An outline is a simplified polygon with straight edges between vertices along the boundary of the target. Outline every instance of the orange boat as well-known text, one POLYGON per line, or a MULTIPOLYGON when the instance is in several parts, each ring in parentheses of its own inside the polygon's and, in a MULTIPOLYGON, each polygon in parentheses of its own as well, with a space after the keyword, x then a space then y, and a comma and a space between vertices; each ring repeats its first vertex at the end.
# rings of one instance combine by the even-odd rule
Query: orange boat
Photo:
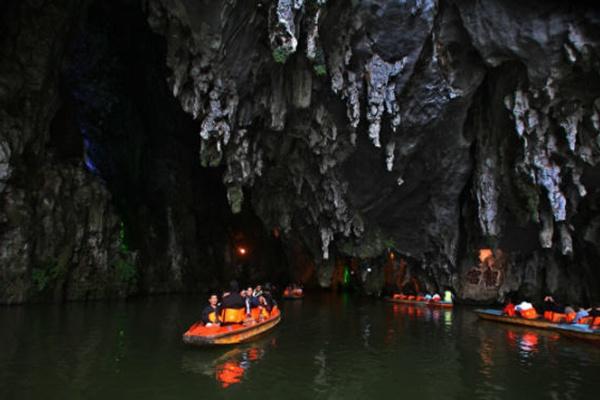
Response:
POLYGON ((282 298, 288 300, 299 300, 303 298, 304 297, 303 292, 302 290, 291 290, 285 289, 282 295, 282 298))
POLYGON ((581 324, 571 324, 555 323, 541 318, 529 319, 515 316, 511 317, 503 314, 502 310, 488 309, 479 309, 474 311, 480 318, 500 322, 537 328, 541 329, 552 330, 569 337, 596 341, 600 341, 600 329, 581 324))
POLYGON ((386 297, 385 300, 389 302, 422 306, 436 307, 445 308, 453 308, 453 302, 433 301, 429 301, 418 297, 420 296, 411 296, 399 295, 395 294, 392 298, 386 297))
POLYGON ((251 340, 275 327, 281 321, 281 313, 276 305, 272 310, 268 318, 258 322, 254 321, 248 324, 239 323, 222 326, 205 326, 200 322, 194 323, 183 335, 183 342, 190 345, 203 346, 236 344, 246 342, 251 340))

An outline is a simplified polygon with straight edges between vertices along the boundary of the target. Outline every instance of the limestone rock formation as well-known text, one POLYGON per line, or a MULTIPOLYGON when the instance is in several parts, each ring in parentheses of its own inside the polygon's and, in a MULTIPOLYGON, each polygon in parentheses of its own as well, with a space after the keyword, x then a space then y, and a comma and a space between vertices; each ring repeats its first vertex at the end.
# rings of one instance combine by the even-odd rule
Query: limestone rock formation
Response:
MULTIPOLYGON (((379 293, 384 285, 402 286, 418 280, 427 291, 451 287, 463 301, 494 301, 513 294, 535 298, 548 291, 567 301, 600 300, 599 238, 600 150, 600 12, 587 2, 438 0, 238 0, 218 1, 172 0, 123 1, 118 6, 96 2, 8 2, 4 9, 26 15, 11 22, 0 46, 0 112, 3 118, 0 134, 0 221, 10 221, 7 201, 23 178, 59 169, 62 162, 44 147, 49 141, 50 123, 65 96, 57 92, 63 78, 84 139, 84 155, 96 171, 78 185, 97 189, 104 184, 112 196, 102 195, 106 219, 101 248, 114 255, 118 221, 123 219, 132 239, 140 279, 136 290, 152 292, 195 290, 225 278, 223 266, 234 262, 235 224, 256 223, 256 242, 270 243, 287 254, 287 275, 309 277, 324 287, 337 283, 343 271, 352 271, 353 283, 368 293, 379 293), (119 6, 130 11, 103 28, 101 22, 119 6), (54 26, 53 32, 34 27, 44 23, 54 26), (69 27, 79 24, 82 28, 69 36, 69 27), (121 27, 141 15, 128 29, 121 27), (206 194, 219 184, 218 194, 206 194)), ((34 264, 19 252, 33 240, 48 240, 45 232, 34 233, 3 255, 0 274, 20 265, 10 276, 30 276, 34 264)), ((18 225, 2 222, 0 236, 7 239, 18 225)), ((20 196, 38 198, 38 189, 28 186, 20 196)), ((108 264, 100 257, 93 262, 101 270, 108 264)), ((17 301, 29 298, 21 289, 17 301)), ((87 227, 84 218, 72 224, 87 227)))

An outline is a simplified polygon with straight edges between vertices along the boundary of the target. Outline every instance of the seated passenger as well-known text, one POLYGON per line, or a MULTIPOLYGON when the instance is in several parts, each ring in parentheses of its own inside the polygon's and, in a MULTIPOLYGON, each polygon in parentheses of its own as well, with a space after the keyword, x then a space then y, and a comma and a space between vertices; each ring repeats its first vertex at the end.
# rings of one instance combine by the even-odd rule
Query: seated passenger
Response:
POLYGON ((509 317, 513 317, 516 315, 515 306, 512 302, 510 298, 506 300, 505 305, 502 311, 504 315, 511 316, 509 317))
POLYGON ((453 301, 453 297, 454 297, 451 291, 449 290, 445 290, 444 293, 444 297, 443 301, 447 303, 452 303, 453 301))
POLYGON ((556 309, 556 305, 557 305, 552 296, 547 296, 544 298, 544 302, 543 311, 546 312, 553 312, 557 311, 556 309))
POLYGON ((590 325, 595 329, 600 329, 600 306, 596 306, 596 307, 591 309, 589 313, 590 317, 593 317, 592 321, 590 325))
POLYGON ((248 287, 246 291, 247 297, 250 304, 250 308, 258 307, 259 303, 258 298, 254 296, 254 292, 252 288, 253 287, 248 287))
POLYGON ((262 287, 261 285, 257 285, 253 292, 253 297, 257 298, 257 299, 261 296, 263 292, 262 291, 262 287))
POLYGON ((222 303, 222 308, 244 308, 245 304, 244 300, 238 291, 239 291, 239 287, 236 281, 232 281, 230 284, 230 291, 223 294, 222 303))
POLYGON ((431 300, 434 302, 440 302, 441 300, 441 296, 439 294, 435 293, 432 297, 431 300))
POLYGON ((520 314, 521 317, 528 319, 533 319, 537 318, 537 313, 535 309, 532 304, 526 301, 524 301, 515 307, 515 311, 520 314))
POLYGON ((432 299, 432 295, 428 293, 425 296, 425 300, 427 301, 431 301, 432 299))
POLYGON ((209 304, 205 307, 202 313, 201 319, 205 326, 209 327, 212 326, 220 326, 220 322, 218 302, 218 298, 216 294, 211 294, 208 300, 209 304))
POLYGON ((590 315, 589 314, 588 310, 584 309, 583 307, 579 307, 577 312, 575 316, 574 323, 583 323, 583 319, 588 317, 590 315))

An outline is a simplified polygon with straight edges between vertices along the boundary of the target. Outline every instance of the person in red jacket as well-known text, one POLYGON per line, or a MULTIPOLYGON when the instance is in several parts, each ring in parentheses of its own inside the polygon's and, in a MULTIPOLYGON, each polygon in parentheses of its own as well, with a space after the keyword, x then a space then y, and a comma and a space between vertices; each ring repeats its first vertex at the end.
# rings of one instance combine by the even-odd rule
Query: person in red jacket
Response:
POLYGON ((510 298, 508 298, 505 303, 505 305, 503 309, 503 314, 510 316, 512 316, 511 317, 516 315, 515 309, 515 305, 512 302, 510 298))

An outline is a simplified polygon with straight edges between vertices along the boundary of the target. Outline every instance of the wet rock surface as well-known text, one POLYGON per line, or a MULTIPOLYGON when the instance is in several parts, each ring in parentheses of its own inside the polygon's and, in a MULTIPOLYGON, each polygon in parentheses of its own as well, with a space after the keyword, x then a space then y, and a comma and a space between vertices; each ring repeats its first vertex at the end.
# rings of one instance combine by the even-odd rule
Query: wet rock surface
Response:
MULTIPOLYGON (((233 245, 225 228, 206 228, 210 225, 229 225, 237 216, 255 212, 265 231, 255 237, 275 239, 290 261, 280 267, 292 276, 330 287, 346 265, 355 285, 370 294, 419 281, 427 291, 451 287, 462 301, 496 301, 508 295, 538 297, 549 291, 565 301, 599 301, 600 293, 598 201, 600 180, 597 164, 600 151, 600 13, 589 3, 445 0, 379 1, 272 0, 236 1, 150 0, 123 4, 143 11, 145 22, 130 29, 135 32, 151 29, 155 34, 134 35, 118 29, 127 17, 114 23, 115 33, 87 24, 82 47, 68 57, 27 46, 8 35, 1 51, 33 52, 46 63, 33 74, 56 90, 59 81, 55 73, 62 59, 71 59, 70 86, 88 97, 74 99, 80 122, 89 127, 84 150, 105 181, 89 173, 89 185, 105 184, 112 196, 111 202, 133 238, 140 277, 137 289, 150 292, 193 290, 209 283, 227 261, 222 248, 233 245), (131 57, 114 54, 110 47, 127 36, 150 44, 131 57), (226 199, 229 208, 215 217, 203 191, 220 180, 223 186, 214 203, 226 199), (127 67, 147 77, 125 91, 128 76, 127 67)), ((6 197, 16 170, 28 175, 41 168, 24 159, 25 144, 14 146, 15 123, 5 119, 0 136, 0 193, 6 197)), ((35 158, 47 153, 43 148, 60 96, 55 93, 30 113, 20 110, 13 119, 22 125, 43 120, 27 132, 35 158)), ((9 113, 17 104, 8 93, 31 96, 21 64, 1 61, 0 112, 9 113)), ((81 4, 62 5, 53 33, 57 46, 64 48, 69 40, 67 29, 78 17, 81 4)), ((31 262, 12 252, 0 266, 22 263, 21 271, 32 270, 31 262)), ((95 2, 90 15, 104 12, 95 2)), ((18 54, 8 54, 3 60, 15 60, 18 54)), ((43 12, 51 14, 54 8, 46 4, 43 12)), ((120 51, 133 53, 134 44, 120 51)))

